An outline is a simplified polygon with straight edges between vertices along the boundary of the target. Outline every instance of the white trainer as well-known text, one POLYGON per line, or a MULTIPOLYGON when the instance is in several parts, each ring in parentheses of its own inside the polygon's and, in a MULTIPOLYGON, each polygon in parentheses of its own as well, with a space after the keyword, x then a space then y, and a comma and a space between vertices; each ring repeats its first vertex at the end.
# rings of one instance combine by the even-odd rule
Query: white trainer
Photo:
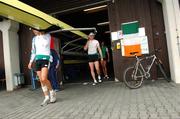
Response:
POLYGON ((97 84, 95 83, 91 84, 94 86, 97 84))
POLYGON ((120 81, 116 78, 115 77, 115 82, 119 82, 120 81))
POLYGON ((50 101, 49 97, 45 97, 45 98, 41 104, 41 106, 46 106, 49 102, 50 101))
POLYGON ((102 83, 100 82, 102 82, 101 77, 102 76, 98 75, 98 82, 102 83))
POLYGON ((98 83, 96 79, 95 79, 92 85, 96 85, 98 83))
POLYGON ((50 103, 55 103, 56 101, 56 92, 54 91, 50 91, 50 103))
POLYGON ((97 80, 94 80, 94 83, 98 83, 97 80))
POLYGON ((98 80, 101 80, 101 76, 99 74, 98 76, 98 80))
POLYGON ((105 79, 109 79, 109 76, 107 75, 103 78, 105 79))

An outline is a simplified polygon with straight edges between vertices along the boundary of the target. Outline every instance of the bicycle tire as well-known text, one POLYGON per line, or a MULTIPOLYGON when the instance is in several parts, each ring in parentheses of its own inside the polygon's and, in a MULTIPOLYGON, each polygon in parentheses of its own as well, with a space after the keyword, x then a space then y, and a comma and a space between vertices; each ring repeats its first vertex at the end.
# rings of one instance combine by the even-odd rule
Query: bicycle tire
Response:
POLYGON ((140 80, 135 79, 134 75, 133 77, 134 67, 128 67, 124 72, 123 80, 125 84, 125 85, 131 89, 136 89, 141 87, 143 82, 143 78, 144 78, 141 70, 139 68, 137 71, 137 76, 140 76, 140 80), (134 84, 133 83, 131 84, 132 83, 128 81, 134 81, 138 83, 134 84), (128 74, 129 73, 131 74, 128 74))
POLYGON ((159 61, 158 60, 157 64, 160 70, 166 81, 170 82, 171 81, 170 78, 169 79, 165 72, 163 64, 159 61))

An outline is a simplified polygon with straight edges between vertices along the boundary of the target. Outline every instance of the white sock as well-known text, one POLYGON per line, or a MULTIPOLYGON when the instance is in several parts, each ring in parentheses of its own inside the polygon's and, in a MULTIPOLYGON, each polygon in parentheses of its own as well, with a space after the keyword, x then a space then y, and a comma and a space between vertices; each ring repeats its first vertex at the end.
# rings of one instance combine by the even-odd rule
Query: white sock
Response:
POLYGON ((54 90, 50 90, 50 94, 53 94, 54 92, 54 90))
POLYGON ((98 74, 98 79, 101 80, 101 76, 99 75, 98 74))
POLYGON ((47 95, 46 94, 45 99, 49 99, 49 96, 47 95))
POLYGON ((42 86, 42 88, 43 92, 47 92, 48 90, 49 89, 45 86, 42 86))

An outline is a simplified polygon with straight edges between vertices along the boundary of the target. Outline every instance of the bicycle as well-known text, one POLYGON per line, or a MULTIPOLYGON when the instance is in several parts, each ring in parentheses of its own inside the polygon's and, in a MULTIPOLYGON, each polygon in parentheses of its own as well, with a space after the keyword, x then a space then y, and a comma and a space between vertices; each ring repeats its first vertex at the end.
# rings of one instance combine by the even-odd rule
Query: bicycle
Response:
POLYGON ((151 76, 150 72, 152 67, 154 63, 158 66, 165 79, 169 82, 170 82, 170 80, 167 76, 164 70, 163 64, 161 60, 155 55, 155 52, 159 52, 160 50, 161 49, 156 49, 153 54, 153 52, 148 56, 144 56, 146 57, 141 58, 136 55, 139 52, 131 52, 130 54, 134 56, 135 56, 136 60, 136 62, 134 66, 130 67, 127 68, 124 72, 123 81, 125 82, 126 86, 132 89, 136 89, 142 86, 142 84, 144 80, 144 78, 147 79, 151 77, 151 76), (150 63, 150 65, 149 65, 145 68, 142 64, 141 62, 145 60, 147 61, 148 59, 152 59, 150 63))

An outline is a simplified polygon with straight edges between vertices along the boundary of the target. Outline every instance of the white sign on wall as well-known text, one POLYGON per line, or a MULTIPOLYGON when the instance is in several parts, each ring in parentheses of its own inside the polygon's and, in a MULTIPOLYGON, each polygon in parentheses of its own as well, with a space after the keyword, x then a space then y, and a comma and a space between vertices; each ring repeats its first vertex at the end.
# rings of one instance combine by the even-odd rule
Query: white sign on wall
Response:
POLYGON ((120 31, 112 32, 111 33, 111 37, 112 41, 118 40, 123 38, 123 35, 122 30, 118 30, 120 31))
POLYGON ((118 33, 116 32, 111 32, 111 40, 113 41, 118 40, 118 33))
POLYGON ((145 32, 145 28, 143 27, 142 27, 138 29, 139 33, 138 32, 139 36, 146 36, 145 32))
POLYGON ((141 39, 141 48, 142 54, 149 54, 149 51, 148 40, 147 36, 140 37, 141 39))
POLYGON ((118 38, 119 39, 123 39, 123 34, 122 30, 120 30, 117 32, 118 38))

